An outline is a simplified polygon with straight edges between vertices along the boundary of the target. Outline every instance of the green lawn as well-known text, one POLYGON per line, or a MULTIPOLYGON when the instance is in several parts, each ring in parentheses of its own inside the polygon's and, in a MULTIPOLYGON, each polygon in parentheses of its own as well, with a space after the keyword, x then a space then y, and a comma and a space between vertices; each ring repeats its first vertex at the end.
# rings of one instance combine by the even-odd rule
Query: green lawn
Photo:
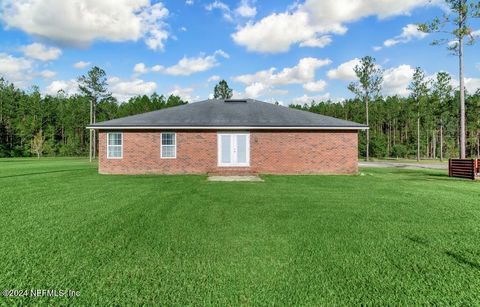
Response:
POLYGON ((119 176, 97 175, 95 164, 78 159, 0 159, 0 289, 67 289, 80 291, 80 296, 73 298, 32 297, 26 298, 0 298, 0 305, 26 304, 136 305, 144 303, 150 305, 320 305, 371 304, 394 305, 433 304, 480 305, 480 182, 447 178, 444 171, 385 169, 362 169, 362 176, 264 176, 265 182, 238 183, 207 182, 205 176, 119 176))

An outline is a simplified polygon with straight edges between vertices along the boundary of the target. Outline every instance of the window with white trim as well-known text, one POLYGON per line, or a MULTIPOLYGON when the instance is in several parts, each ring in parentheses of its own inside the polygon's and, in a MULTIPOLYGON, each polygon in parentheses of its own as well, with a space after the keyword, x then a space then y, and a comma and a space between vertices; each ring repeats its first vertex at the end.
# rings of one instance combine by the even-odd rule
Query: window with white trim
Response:
POLYGON ((161 158, 176 158, 176 133, 172 132, 165 132, 161 133, 161 158))
POLYGON ((119 132, 110 132, 112 133, 107 133, 107 158, 110 159, 121 159, 123 155, 123 134, 119 132))

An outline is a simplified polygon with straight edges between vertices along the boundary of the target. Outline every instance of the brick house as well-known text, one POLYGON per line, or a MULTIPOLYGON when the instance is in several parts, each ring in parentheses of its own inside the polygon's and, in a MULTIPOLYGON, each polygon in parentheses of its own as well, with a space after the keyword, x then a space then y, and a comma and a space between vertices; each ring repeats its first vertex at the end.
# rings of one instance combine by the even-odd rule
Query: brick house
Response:
POLYGON ((212 99, 132 116, 97 123, 88 127, 99 132, 99 172, 103 174, 144 174, 148 173, 169 174, 245 174, 258 173, 281 174, 353 174, 358 172, 358 132, 369 128, 361 124, 254 100, 216 100, 212 99))

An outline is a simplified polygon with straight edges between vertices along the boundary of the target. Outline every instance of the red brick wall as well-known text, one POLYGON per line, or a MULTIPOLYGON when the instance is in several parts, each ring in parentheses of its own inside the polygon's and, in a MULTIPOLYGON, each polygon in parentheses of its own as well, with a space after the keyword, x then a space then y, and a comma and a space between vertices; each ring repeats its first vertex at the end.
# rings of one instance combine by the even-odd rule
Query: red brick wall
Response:
POLYGON ((160 131, 123 131, 123 159, 106 159, 106 131, 99 131, 99 172, 106 174, 134 174, 157 173, 173 174, 234 173, 309 174, 347 174, 358 173, 357 131, 250 131, 250 167, 227 168, 217 167, 217 131, 182 131, 176 132, 177 144, 177 159, 160 159, 160 131))

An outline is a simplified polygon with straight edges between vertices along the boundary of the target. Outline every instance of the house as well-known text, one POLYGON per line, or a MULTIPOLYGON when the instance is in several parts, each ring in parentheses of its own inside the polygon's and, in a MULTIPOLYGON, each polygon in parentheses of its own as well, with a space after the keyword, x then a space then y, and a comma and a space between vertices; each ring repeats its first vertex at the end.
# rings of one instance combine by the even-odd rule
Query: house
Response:
POLYGON ((91 124, 88 128, 99 130, 99 172, 103 174, 144 174, 148 173, 171 174, 244 174, 259 173, 282 174, 353 174, 358 172, 358 131, 368 129, 365 125, 250 99, 241 100, 237 99, 223 100, 210 99, 203 101, 132 116, 91 124))

